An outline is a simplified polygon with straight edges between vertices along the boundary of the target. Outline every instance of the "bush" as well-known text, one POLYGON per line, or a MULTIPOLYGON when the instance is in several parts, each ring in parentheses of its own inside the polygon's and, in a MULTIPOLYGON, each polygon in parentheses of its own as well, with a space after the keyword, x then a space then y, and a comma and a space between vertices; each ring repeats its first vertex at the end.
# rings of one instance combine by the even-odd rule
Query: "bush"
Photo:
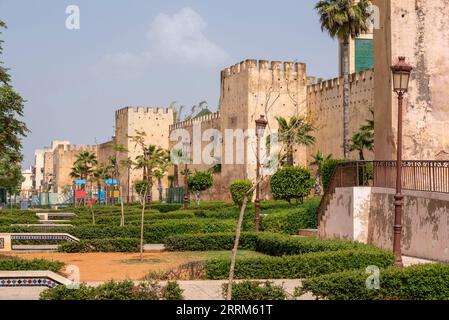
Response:
POLYGON ((65 286, 60 285, 55 288, 43 291, 40 295, 40 300, 183 300, 182 291, 176 282, 168 282, 166 286, 161 286, 155 282, 144 282, 136 285, 131 281, 128 280, 119 282, 111 281, 96 287, 91 287, 81 283, 79 290, 74 290, 70 289, 65 286))
MULTIPOLYGON (((255 281, 244 281, 237 283, 233 283, 232 288, 232 300, 252 300, 256 301, 263 300, 286 300, 286 295, 285 291, 282 286, 275 285, 273 282, 267 281, 263 283, 255 281)), ((223 298, 226 298, 227 294, 227 283, 222 285, 223 298)))
MULTIPOLYGON (((381 267, 392 266, 394 259, 393 254, 379 249, 372 248, 366 248, 362 250, 351 250, 324 252, 317 252, 300 255, 277 257, 267 256, 269 257, 237 259, 235 273, 235 279, 289 279, 304 278, 337 272, 349 270, 365 268, 370 265, 375 265, 381 267)), ((207 278, 214 280, 225 279, 229 276, 230 259, 211 259, 206 262, 207 274, 207 278)))
MULTIPOLYGON (((230 191, 233 202, 240 207, 242 206, 245 194, 251 189, 253 185, 251 181, 247 180, 235 180, 230 186, 230 191)), ((251 202, 252 194, 252 192, 249 196, 248 194, 248 198, 251 202)))
MULTIPOLYGON (((165 239, 165 245, 168 251, 199 251, 222 250, 230 250, 234 247, 235 233, 211 233, 209 234, 174 235, 165 239)), ((244 249, 255 249, 256 245, 257 234, 251 233, 242 233, 239 244, 239 248, 244 249)))
POLYGON ((0 257, 0 271, 22 271, 43 270, 47 270, 57 272, 64 266, 64 262, 54 261, 50 261, 42 259, 25 260, 23 259, 6 257, 0 257))
POLYGON ((176 211, 181 209, 183 205, 179 204, 154 204, 150 206, 152 207, 150 208, 155 209, 162 213, 164 213, 176 211))
POLYGON ((323 163, 321 167, 321 174, 324 190, 326 190, 329 188, 334 171, 338 164, 344 162, 344 160, 328 159, 323 162, 323 163))
POLYGON ((380 275, 380 289, 366 289, 366 282, 369 275, 364 270, 350 271, 322 276, 308 279, 304 281, 302 291, 310 291, 317 297, 335 300, 449 300, 449 265, 443 264, 429 264, 425 265, 419 265, 401 269, 393 267, 381 270, 380 275))
POLYGON ((188 177, 188 184, 189 190, 194 192, 195 194, 196 199, 198 206, 200 202, 200 196, 201 192, 207 190, 212 187, 213 183, 213 174, 208 171, 196 171, 194 174, 188 177))
POLYGON ((370 246, 354 242, 341 241, 335 240, 323 240, 312 238, 306 238, 292 237, 278 234, 266 233, 261 233, 257 235, 256 241, 255 250, 262 253, 274 256, 292 255, 296 255, 314 252, 324 252, 345 250, 371 248, 370 246))
POLYGON ((262 221, 261 226, 262 230, 270 232, 285 233, 287 234, 296 235, 300 229, 317 229, 317 217, 316 213, 320 202, 320 198, 315 198, 305 202, 299 207, 283 209, 279 212, 270 214, 262 217, 262 221))
POLYGON ((86 240, 82 240, 79 242, 67 242, 62 244, 58 247, 58 251, 63 252, 71 253, 80 252, 138 252, 140 247, 140 240, 136 238, 137 239, 106 239, 86 240))
POLYGON ((304 168, 296 167, 288 167, 279 169, 271 178, 270 185, 272 194, 275 200, 285 200, 290 203, 293 198, 302 202, 303 198, 309 195, 312 188, 314 184, 310 171, 304 168))

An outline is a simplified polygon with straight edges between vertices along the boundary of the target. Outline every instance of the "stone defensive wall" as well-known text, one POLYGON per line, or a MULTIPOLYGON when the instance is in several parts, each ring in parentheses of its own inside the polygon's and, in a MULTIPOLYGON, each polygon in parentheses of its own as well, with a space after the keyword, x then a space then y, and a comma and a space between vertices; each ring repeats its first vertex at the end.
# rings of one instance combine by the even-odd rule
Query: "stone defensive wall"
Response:
POLYGON ((193 124, 198 123, 202 123, 219 120, 220 118, 220 112, 217 112, 213 113, 195 118, 190 119, 178 122, 174 124, 169 126, 169 128, 170 132, 176 129, 185 128, 193 126, 193 124))
MULTIPOLYGON (((336 78, 307 86, 307 108, 309 113, 314 118, 317 129, 315 133, 316 141, 315 145, 308 148, 308 159, 319 150, 326 155, 331 154, 336 158, 343 158, 343 112, 342 108, 343 90, 343 78, 336 78)), ((364 72, 355 73, 350 76, 350 118, 349 122, 350 138, 361 126, 366 124, 366 120, 373 118, 370 110, 374 110, 374 70, 362 71, 364 72)), ((367 159, 372 159, 374 154, 366 152, 367 159)), ((352 156, 357 159, 357 155, 355 152, 352 156)))
POLYGON ((248 59, 229 67, 222 70, 221 75, 222 79, 227 78, 244 71, 250 69, 256 68, 260 70, 265 70, 282 71, 288 73, 305 73, 306 67, 305 63, 293 62, 288 62, 274 61, 262 60, 248 59))

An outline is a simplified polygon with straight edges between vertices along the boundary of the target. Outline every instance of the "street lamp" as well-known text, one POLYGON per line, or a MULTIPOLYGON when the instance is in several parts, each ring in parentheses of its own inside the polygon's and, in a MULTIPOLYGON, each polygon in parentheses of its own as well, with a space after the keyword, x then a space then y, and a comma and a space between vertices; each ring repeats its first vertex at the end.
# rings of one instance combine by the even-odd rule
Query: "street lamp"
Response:
POLYGON ((402 155, 403 141, 402 143, 403 99, 404 95, 408 90, 410 75, 413 68, 405 61, 405 57, 399 57, 399 60, 397 64, 391 67, 393 75, 393 91, 397 93, 398 97, 398 117, 397 140, 397 155, 396 174, 397 172, 396 181, 396 193, 394 197, 395 201, 394 203, 395 207, 394 234, 393 250, 395 257, 395 266, 402 267, 403 265, 402 260, 401 245, 402 223, 402 213, 404 196, 402 194, 402 168, 403 164, 402 159, 402 155))
POLYGON ((183 148, 182 153, 184 160, 185 167, 184 174, 184 209, 188 209, 188 165, 187 167, 188 160, 188 156, 189 152, 190 144, 188 141, 184 141, 183 144, 183 148))
POLYGON ((259 182, 260 178, 260 140, 264 135, 265 129, 268 123, 268 122, 262 114, 259 119, 255 120, 256 126, 256 136, 257 140, 256 153, 256 187, 255 210, 255 228, 256 232, 259 232, 260 222, 260 186, 259 182))

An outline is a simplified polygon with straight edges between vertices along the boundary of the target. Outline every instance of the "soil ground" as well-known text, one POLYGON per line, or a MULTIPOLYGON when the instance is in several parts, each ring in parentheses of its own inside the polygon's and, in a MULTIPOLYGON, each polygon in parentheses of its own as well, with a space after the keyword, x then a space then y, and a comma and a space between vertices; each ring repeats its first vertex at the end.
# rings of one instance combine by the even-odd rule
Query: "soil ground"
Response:
MULTIPOLYGON (((44 259, 63 262, 67 265, 76 265, 80 270, 80 281, 83 282, 118 280, 123 280, 127 279, 134 280, 140 280, 151 271, 167 271, 175 268, 180 265, 193 261, 197 261, 204 260, 208 258, 230 256, 230 251, 211 251, 207 252, 174 252, 144 253, 144 260, 140 261, 140 253, 59 253, 55 252, 29 253, 16 253, 12 255, 25 259, 44 259)), ((238 256, 257 256, 262 255, 255 252, 247 251, 240 251, 238 256)))

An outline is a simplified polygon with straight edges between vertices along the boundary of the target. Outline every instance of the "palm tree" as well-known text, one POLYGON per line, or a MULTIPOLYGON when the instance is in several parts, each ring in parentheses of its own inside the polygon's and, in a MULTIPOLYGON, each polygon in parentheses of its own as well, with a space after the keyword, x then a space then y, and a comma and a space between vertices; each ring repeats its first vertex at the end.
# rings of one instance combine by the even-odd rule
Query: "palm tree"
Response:
POLYGON ((282 117, 276 117, 279 127, 279 141, 283 143, 286 152, 286 156, 287 166, 294 166, 294 145, 300 145, 309 146, 315 144, 315 137, 310 134, 316 130, 311 123, 310 123, 304 118, 294 116, 287 120, 282 117))
POLYGON ((134 165, 134 163, 131 158, 128 157, 127 159, 119 161, 122 168, 126 169, 127 173, 127 202, 129 205, 130 199, 130 178, 131 170, 134 165))
POLYGON ((341 42, 343 46, 343 75, 344 79, 343 92, 343 146, 345 159, 349 159, 349 109, 350 101, 349 58, 350 53, 349 48, 350 39, 358 37, 361 34, 369 30, 369 18, 371 17, 370 6, 371 4, 369 0, 361 0, 357 3, 353 0, 321 0, 316 4, 315 9, 319 12, 321 27, 322 31, 326 30, 333 39, 338 38, 341 42))
POLYGON ((361 126, 359 130, 354 134, 352 138, 350 147, 350 151, 358 151, 360 160, 363 161, 365 160, 364 151, 366 149, 370 151, 374 151, 374 113, 372 109, 370 111, 373 119, 367 119, 365 125, 361 126))
POLYGON ((312 155, 312 157, 313 161, 309 164, 317 166, 317 171, 316 171, 314 187, 315 192, 315 196, 320 196, 321 194, 321 175, 322 165, 327 161, 331 159, 332 159, 332 154, 331 154, 326 157, 319 151, 316 154, 312 155))
POLYGON ((174 149, 171 151, 174 162, 173 160, 172 162, 173 164, 173 185, 174 187, 178 187, 179 185, 179 166, 180 162, 179 159, 182 159, 182 150, 178 149, 174 149))
POLYGON ((76 157, 76 159, 73 165, 72 171, 70 175, 71 177, 76 178, 87 180, 87 179, 92 173, 93 168, 98 164, 96 157, 97 156, 93 153, 88 151, 84 151, 79 153, 76 157))

